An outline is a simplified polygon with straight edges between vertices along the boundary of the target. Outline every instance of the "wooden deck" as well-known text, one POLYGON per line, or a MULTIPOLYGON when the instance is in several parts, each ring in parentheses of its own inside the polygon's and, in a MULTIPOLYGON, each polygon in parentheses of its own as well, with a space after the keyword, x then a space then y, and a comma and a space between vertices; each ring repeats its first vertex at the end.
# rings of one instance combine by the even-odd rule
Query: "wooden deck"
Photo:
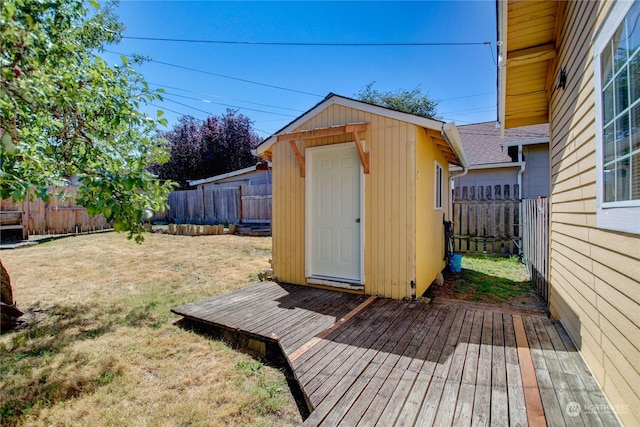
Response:
POLYGON ((618 421, 561 324, 542 316, 498 310, 477 309, 470 305, 427 305, 268 282, 264 282, 228 294, 176 308, 174 312, 190 320, 263 342, 277 343, 306 400, 310 414, 303 425, 350 426, 473 425, 618 425, 618 421))

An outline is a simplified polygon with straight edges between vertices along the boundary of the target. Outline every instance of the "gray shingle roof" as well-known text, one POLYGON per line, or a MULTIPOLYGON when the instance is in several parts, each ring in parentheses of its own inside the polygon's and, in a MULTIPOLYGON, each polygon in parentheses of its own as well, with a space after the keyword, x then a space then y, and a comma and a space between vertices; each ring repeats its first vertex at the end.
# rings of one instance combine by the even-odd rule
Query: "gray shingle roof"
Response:
POLYGON ((521 142, 545 138, 549 139, 549 125, 545 124, 506 129, 504 139, 500 135, 500 129, 496 128, 496 122, 486 122, 482 123, 458 126, 458 130, 463 146, 464 150, 469 162, 470 166, 498 163, 511 162, 506 149, 502 150, 502 144, 506 144, 516 142, 521 142))

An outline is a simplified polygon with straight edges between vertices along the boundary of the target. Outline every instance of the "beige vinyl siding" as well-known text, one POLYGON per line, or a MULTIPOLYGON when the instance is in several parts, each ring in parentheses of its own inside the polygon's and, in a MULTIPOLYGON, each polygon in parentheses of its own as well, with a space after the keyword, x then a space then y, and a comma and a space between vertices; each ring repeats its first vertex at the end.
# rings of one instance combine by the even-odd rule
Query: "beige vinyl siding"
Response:
POLYGON ((550 311, 552 316, 561 320, 578 347, 623 422, 628 425, 640 425, 640 236, 598 229, 596 225, 596 200, 594 76, 592 42, 612 3, 580 2, 568 2, 555 69, 551 71, 555 77, 560 67, 566 67, 568 78, 566 90, 555 90, 551 98, 550 117, 551 138, 550 159, 552 189, 551 202, 550 272, 550 311))
MULTIPOLYGON (((364 202, 362 219, 364 236, 364 271, 365 293, 395 298, 410 296, 410 282, 414 280, 415 218, 414 146, 416 126, 408 123, 334 104, 322 111, 294 130, 306 130, 358 122, 370 123, 369 129, 359 136, 371 154, 370 161, 371 173, 364 175, 364 202)), ((297 284, 306 284, 305 265, 305 178, 300 177, 300 167, 288 143, 278 142, 272 147, 273 157, 273 261, 274 273, 280 281, 297 284)), ((309 147, 353 141, 351 134, 333 137, 306 140, 297 144, 303 156, 305 148, 309 147)))

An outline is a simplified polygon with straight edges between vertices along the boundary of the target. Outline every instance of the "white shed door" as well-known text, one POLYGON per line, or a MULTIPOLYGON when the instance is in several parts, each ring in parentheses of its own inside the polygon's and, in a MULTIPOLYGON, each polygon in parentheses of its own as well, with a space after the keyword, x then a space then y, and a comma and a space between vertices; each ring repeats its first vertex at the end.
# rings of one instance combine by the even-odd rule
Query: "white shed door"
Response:
POLYGON ((309 240, 307 245, 308 275, 313 277, 357 283, 361 283, 361 189, 360 180, 361 172, 358 152, 353 144, 307 149, 308 164, 307 185, 307 236, 309 240))

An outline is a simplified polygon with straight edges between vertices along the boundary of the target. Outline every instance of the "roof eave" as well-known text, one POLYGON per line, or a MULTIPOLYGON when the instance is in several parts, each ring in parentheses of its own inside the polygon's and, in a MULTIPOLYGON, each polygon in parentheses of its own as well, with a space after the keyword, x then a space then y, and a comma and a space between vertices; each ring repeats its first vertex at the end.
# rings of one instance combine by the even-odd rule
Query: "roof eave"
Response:
POLYGON ((230 172, 202 179, 196 180, 188 180, 189 185, 194 186, 215 182, 224 179, 236 176, 238 176, 257 170, 257 166, 256 165, 230 172))
POLYGON ((519 146, 542 144, 547 144, 551 141, 549 137, 542 137, 540 138, 535 138, 526 140, 516 141, 510 141, 502 143, 501 146, 504 147, 519 146))
POLYGON ((449 122, 442 125, 441 131, 449 145, 460 162, 460 166, 465 169, 469 169, 469 163, 463 148, 462 142, 459 135, 457 128, 454 122, 449 122))

